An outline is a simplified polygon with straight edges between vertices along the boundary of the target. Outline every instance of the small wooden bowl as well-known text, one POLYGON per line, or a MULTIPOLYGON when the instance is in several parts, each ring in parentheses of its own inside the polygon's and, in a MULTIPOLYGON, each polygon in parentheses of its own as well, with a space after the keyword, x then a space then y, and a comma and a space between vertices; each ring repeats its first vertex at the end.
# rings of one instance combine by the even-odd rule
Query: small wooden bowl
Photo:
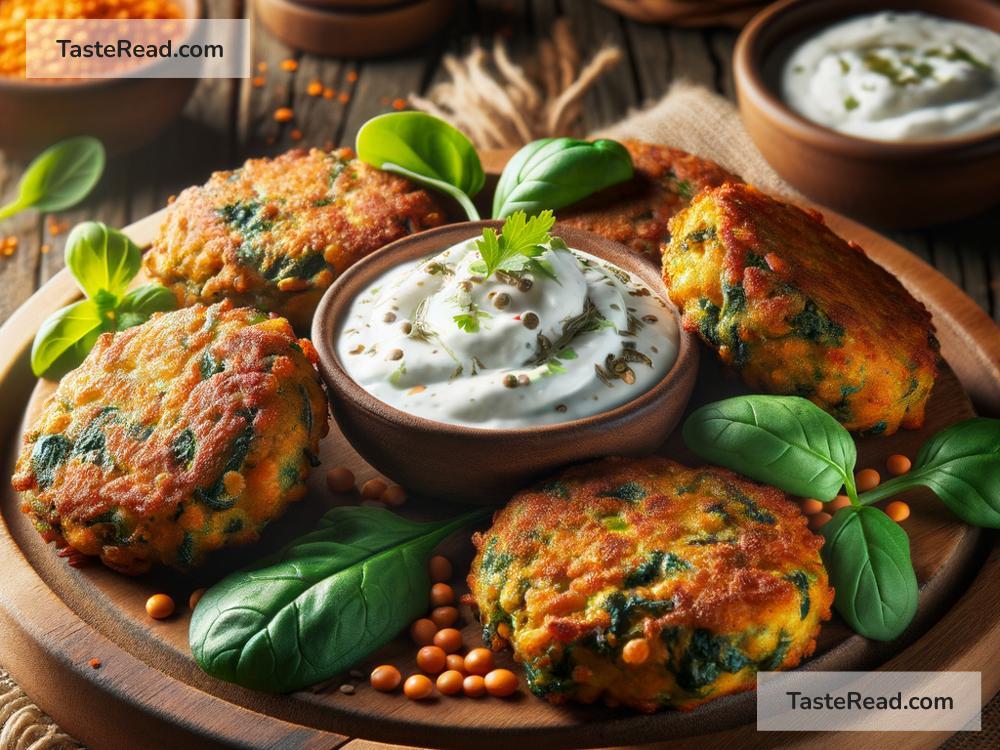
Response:
POLYGON ((336 4, 321 4, 315 1, 297 2, 290 0, 255 0, 256 13, 262 24, 284 43, 296 49, 315 54, 349 58, 369 58, 392 54, 418 45, 431 37, 445 25, 453 10, 455 0, 405 0, 386 7, 379 3, 355 5, 349 9, 336 4))
POLYGON ((765 9, 748 24, 738 39, 734 55, 734 74, 741 115, 753 140, 775 170, 803 193, 823 204, 863 220, 891 227, 918 227, 966 217, 985 210, 1000 202, 1000 134, 997 130, 957 137, 903 142, 876 141, 843 134, 813 122, 792 111, 780 98, 777 82, 781 63, 796 41, 850 16, 884 10, 918 11, 979 25, 1000 32, 1000 5, 988 0, 843 0, 784 0, 765 9))
MULTIPOLYGON (((14 159, 25 160, 33 157, 45 148, 62 139, 78 135, 90 135, 100 139, 111 155, 125 153, 151 141, 177 118, 198 83, 198 79, 132 78, 104 79, 85 79, 62 83, 46 83, 20 78, 0 77, 0 149, 14 159)), ((201 18, 203 8, 200 0, 175 0, 185 18, 201 18)))
MULTIPOLYGON (((680 418, 692 392, 698 369, 698 348, 691 335, 682 330, 676 308, 668 306, 677 321, 680 338, 677 361, 660 383, 630 402, 601 414, 558 424, 519 429, 485 429, 451 425, 418 417, 389 406, 366 391, 349 376, 336 355, 336 339, 354 299, 377 278, 401 263, 432 255, 458 242, 480 234, 484 226, 500 227, 501 221, 480 221, 449 225, 400 239, 352 266, 324 294, 314 318, 312 336, 320 358, 319 369, 329 389, 333 414, 343 434, 369 464, 407 489, 429 496, 469 502, 503 501, 535 479, 567 464, 610 455, 645 455, 659 448, 680 418)), ((621 245, 591 233, 557 224, 554 231, 573 247, 610 261, 634 274, 653 290, 663 290, 658 269, 621 245)))

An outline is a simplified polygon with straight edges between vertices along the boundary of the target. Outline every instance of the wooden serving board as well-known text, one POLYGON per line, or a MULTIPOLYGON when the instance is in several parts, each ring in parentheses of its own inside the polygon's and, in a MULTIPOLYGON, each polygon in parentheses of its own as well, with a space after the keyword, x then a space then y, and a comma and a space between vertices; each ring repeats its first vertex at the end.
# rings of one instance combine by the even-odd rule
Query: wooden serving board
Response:
MULTIPOLYGON (((337 681, 320 689, 279 696, 256 693, 206 676, 191 660, 187 644, 188 594, 309 528, 315 518, 332 505, 358 501, 356 496, 331 496, 318 469, 311 478, 309 496, 268 529, 259 545, 218 555, 206 570, 184 577, 165 571, 132 580, 99 566, 71 569, 32 529, 6 481, 0 499, 0 562, 6 579, 0 589, 0 659, 25 690, 69 732, 93 747, 151 747, 386 748, 382 743, 426 747, 599 747, 652 743, 664 747, 751 747, 842 744, 844 737, 754 733, 754 694, 731 695, 688 713, 668 711, 648 716, 598 707, 553 707, 522 690, 512 700, 439 698, 418 703, 372 691, 364 678, 343 677, 357 687, 354 695, 340 693, 337 681), (147 596, 163 590, 178 602, 178 613, 162 623, 148 619, 143 608, 147 596), (102 662, 98 670, 87 665, 94 657, 102 662)), ((984 703, 1000 689, 1000 674, 985 668, 1000 650, 1000 619, 996 586, 1000 557, 993 536, 961 524, 925 491, 906 494, 913 513, 906 523, 921 591, 919 614, 908 632, 891 644, 873 643, 853 634, 836 618, 823 628, 817 652, 804 669, 982 669, 984 703)), ((829 214, 829 223, 845 237, 859 241, 874 259, 893 271, 933 311, 946 355, 961 377, 945 366, 934 391, 924 429, 859 440, 859 465, 884 469, 885 457, 895 452, 913 456, 929 434, 974 413, 962 383, 977 394, 983 411, 996 412, 1000 403, 1000 332, 956 287, 898 246, 846 219, 829 214)), ((9 476, 19 446, 21 432, 53 385, 35 383, 28 366, 29 342, 45 316, 74 297, 73 283, 64 272, 47 284, 0 329, 0 423, 6 427, 5 464, 9 476)), ((347 464, 362 482, 375 475, 332 424, 320 451, 324 468, 347 464)), ((739 392, 744 388, 706 356, 691 407, 739 392)), ((413 673, 415 647, 404 636, 358 666, 364 672, 385 660, 413 673)), ((441 546, 463 576, 473 552, 464 531, 441 546)), ((422 518, 453 513, 456 508, 412 498, 402 511, 422 518)), ((894 734, 900 747, 935 747, 947 733, 894 734)), ((156 214, 127 230, 140 245, 148 243, 160 220, 156 214)), ((665 443, 664 452, 682 461, 696 461, 674 435, 665 443)), ((479 645, 478 629, 463 607, 465 644, 479 645)), ((860 734, 849 739, 860 747, 878 747, 880 736, 860 734)), ((505 652, 497 661, 519 672, 505 652)))

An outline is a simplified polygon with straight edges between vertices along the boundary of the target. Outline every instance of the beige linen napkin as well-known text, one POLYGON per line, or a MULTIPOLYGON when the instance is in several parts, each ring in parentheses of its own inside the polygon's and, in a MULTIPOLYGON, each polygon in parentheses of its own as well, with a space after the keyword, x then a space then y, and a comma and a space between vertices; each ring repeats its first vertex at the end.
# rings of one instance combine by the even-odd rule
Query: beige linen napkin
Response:
POLYGON ((737 109, 732 102, 700 86, 681 81, 674 84, 666 96, 649 108, 632 114, 622 121, 601 131, 600 135, 621 139, 631 138, 670 145, 714 161, 766 192, 790 198, 801 198, 800 194, 783 181, 763 157, 753 143, 743 124, 737 109))

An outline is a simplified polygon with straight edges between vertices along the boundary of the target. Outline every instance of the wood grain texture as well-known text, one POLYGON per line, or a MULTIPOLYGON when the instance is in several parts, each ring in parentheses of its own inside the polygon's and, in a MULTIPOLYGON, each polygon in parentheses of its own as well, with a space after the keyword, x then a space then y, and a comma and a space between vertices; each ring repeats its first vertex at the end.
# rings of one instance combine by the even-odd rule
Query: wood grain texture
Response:
MULTIPOLYGON (((70 569, 36 536, 8 490, 1 504, 0 561, 12 574, 0 600, 10 671, 68 731, 93 744, 120 740, 152 725, 163 747, 176 746, 178 729, 195 733, 199 742, 275 747, 335 747, 351 736, 377 742, 429 744, 451 747, 508 747, 513 741, 528 746, 577 747, 646 742, 699 735, 698 743, 720 747, 762 737, 739 727, 753 719, 752 695, 728 697, 688 714, 665 712, 649 718, 597 707, 557 709, 523 694, 512 702, 439 699, 427 705, 373 692, 359 679, 356 695, 344 696, 332 685, 287 696, 267 696, 213 680, 196 668, 187 653, 187 608, 168 621, 152 623, 144 615, 143 604, 149 594, 164 590, 183 603, 191 590, 298 533, 326 508, 354 498, 329 496, 319 471, 311 478, 310 498, 269 529, 260 547, 219 555, 214 574, 188 580, 167 572, 130 580, 98 566, 81 570, 70 569), (92 722, 92 710, 80 710, 81 701, 63 701, 67 686, 113 721, 92 722), (85 665, 94 656, 104 664, 97 673, 85 665), (702 732, 735 727, 719 735, 702 736, 702 732)), ((960 595, 980 564, 980 533, 957 522, 925 491, 906 496, 915 511, 907 523, 922 591, 920 614, 910 631, 894 644, 874 644, 853 635, 837 620, 825 626, 812 668, 874 668, 906 645, 912 669, 941 658, 924 652, 924 643, 952 639, 952 630, 942 636, 938 620, 953 606, 989 607, 986 585, 960 595)), ((986 317, 959 291, 900 248, 848 220, 829 215, 830 224, 848 238, 861 241, 877 261, 895 269, 919 297, 939 300, 949 321, 957 308, 986 317)), ((65 271, 21 309, 0 334, 0 379, 7 394, 29 393, 32 383, 24 361, 34 319, 73 298, 76 290, 65 271)), ((939 381, 925 431, 861 440, 859 466, 881 466, 889 452, 914 455, 925 435, 971 413, 956 379, 946 370, 939 381)), ((973 663, 997 648, 997 618, 981 617, 964 622, 966 644, 953 658, 973 663)), ((943 343, 973 369, 1000 356, 998 342, 953 334, 942 328, 943 343)), ((335 429, 322 445, 323 466, 348 465, 361 482, 375 475, 335 429)), ((706 356, 694 404, 742 390, 706 356)), ((413 647, 401 638, 365 662, 363 671, 384 660, 414 671, 413 647)), ((465 534, 449 539, 444 549, 463 570, 472 555, 465 534)), ((24 399, 10 398, 0 408, 0 424, 16 425, 22 417, 24 399)), ((156 215, 128 229, 137 243, 147 244, 161 219, 156 215)), ((448 508, 411 499, 406 512, 427 516, 448 512, 448 508)), ((478 644, 477 628, 465 610, 465 643, 478 644)), ((675 436, 665 449, 672 457, 692 460, 675 436)), ((998 574, 994 557, 978 573, 977 582, 998 574)), ((51 386, 43 383, 30 404, 33 411, 51 386)), ((496 168, 504 156, 485 154, 487 165, 496 168)), ((912 747, 928 747, 928 736, 914 737, 912 747)), ((499 664, 514 667, 508 654, 502 654, 499 664)), ((984 684, 984 697, 992 695, 997 686, 984 684)), ((8 462, 16 446, 8 445, 8 462)))

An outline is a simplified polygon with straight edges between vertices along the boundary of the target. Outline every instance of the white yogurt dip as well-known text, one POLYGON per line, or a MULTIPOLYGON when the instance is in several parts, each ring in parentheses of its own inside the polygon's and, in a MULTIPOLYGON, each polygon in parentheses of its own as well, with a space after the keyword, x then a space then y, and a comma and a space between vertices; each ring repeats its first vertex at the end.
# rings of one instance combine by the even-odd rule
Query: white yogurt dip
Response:
POLYGON ((563 422, 602 413, 634 399, 660 382, 677 359, 679 335, 674 318, 666 303, 626 271, 591 255, 567 247, 559 238, 553 238, 539 258, 556 278, 537 271, 498 272, 485 279, 471 268, 482 262, 475 238, 455 245, 430 258, 404 264, 383 275, 353 301, 336 343, 338 357, 351 378, 378 399, 402 411, 439 422, 482 428, 521 428, 563 422))
POLYGON ((782 97, 795 111, 813 121, 844 133, 870 139, 893 141, 924 140, 1000 129, 1000 34, 984 28, 920 13, 883 12, 857 17, 835 25, 808 39, 791 54, 782 71, 782 97))

